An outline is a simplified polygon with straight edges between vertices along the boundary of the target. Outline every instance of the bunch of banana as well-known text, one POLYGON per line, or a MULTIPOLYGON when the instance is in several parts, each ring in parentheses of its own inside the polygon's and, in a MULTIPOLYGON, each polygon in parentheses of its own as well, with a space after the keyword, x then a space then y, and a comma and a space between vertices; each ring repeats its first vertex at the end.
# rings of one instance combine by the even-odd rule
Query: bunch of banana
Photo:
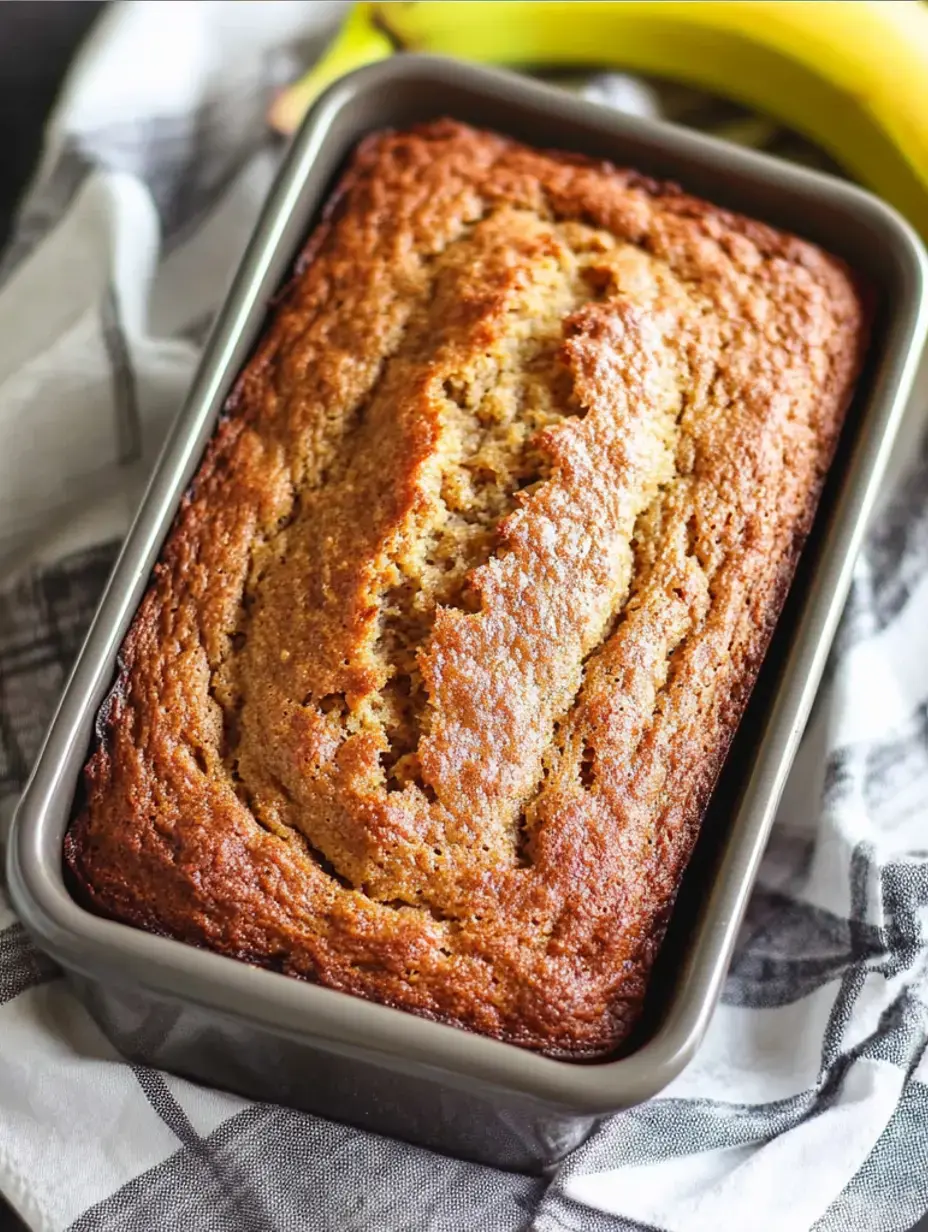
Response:
POLYGON ((643 73, 691 85, 769 115, 818 144, 852 176, 894 204, 928 239, 928 6, 916 0, 623 0, 612 3, 559 0, 536 3, 423 1, 408 3, 357 3, 327 53, 304 78, 282 94, 272 110, 271 123, 282 132, 291 133, 317 95, 342 74, 402 50, 442 54, 518 68, 613 68, 643 73))

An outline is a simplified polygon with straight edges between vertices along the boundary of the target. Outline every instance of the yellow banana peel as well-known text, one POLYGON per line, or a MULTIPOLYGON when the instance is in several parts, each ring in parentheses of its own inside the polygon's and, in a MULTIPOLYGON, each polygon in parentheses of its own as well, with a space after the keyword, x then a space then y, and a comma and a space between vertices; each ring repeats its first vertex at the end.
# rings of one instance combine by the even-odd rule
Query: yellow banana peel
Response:
POLYGON ((928 6, 916 0, 622 0, 611 3, 559 0, 537 3, 424 0, 410 3, 356 4, 328 51, 307 75, 278 98, 269 119, 283 134, 294 131, 308 107, 328 85, 347 72, 400 51, 418 51, 519 68, 611 68, 649 74, 694 86, 764 113, 814 141, 855 178, 896 206, 928 239, 928 6))
POLYGON ((309 107, 326 88, 343 75, 365 65, 385 58, 392 54, 396 47, 395 41, 381 28, 376 15, 377 5, 362 3, 353 7, 334 40, 320 59, 308 73, 278 96, 272 105, 268 118, 272 127, 284 135, 291 135, 299 125, 309 107))

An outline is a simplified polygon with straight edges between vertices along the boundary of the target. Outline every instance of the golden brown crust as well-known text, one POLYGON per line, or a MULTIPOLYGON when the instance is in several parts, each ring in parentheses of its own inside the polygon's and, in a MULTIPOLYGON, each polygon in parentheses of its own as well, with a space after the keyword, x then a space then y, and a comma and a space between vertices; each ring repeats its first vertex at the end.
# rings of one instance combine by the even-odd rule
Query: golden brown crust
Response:
POLYGON ((581 1056, 609 1051, 630 1031, 707 800, 750 691, 810 523, 861 358, 865 330, 860 298, 845 267, 812 246, 612 166, 532 150, 445 120, 408 133, 375 135, 360 147, 212 440, 127 639, 86 774, 86 804, 67 837, 67 863, 94 908, 141 927, 548 1053, 581 1056))

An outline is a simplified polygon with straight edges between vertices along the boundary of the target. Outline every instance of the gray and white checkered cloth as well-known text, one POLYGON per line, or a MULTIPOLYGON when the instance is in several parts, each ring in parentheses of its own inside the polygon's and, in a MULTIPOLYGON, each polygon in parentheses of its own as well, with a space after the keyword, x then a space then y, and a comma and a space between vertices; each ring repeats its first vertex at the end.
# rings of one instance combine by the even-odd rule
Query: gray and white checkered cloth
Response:
MULTIPOLYGON (((783 804, 720 1008, 697 1058, 664 1096, 612 1119, 547 1179, 495 1172, 284 1109, 255 1104, 121 1061, 0 899, 0 1190, 32 1229, 208 1232, 459 1232, 628 1232, 647 1228, 675 1232, 888 1232, 908 1229, 928 1207, 928 510, 928 455, 913 415, 856 577, 843 627, 783 804)), ((246 240, 280 154, 263 121, 274 87, 310 58, 322 27, 339 16, 337 3, 135 3, 111 9, 79 60, 49 133, 45 158, 0 273, 0 816, 8 819, 169 418, 180 403, 208 323, 246 240)), ((654 92, 626 79, 605 78, 584 87, 614 105, 663 108, 679 119, 804 160, 810 150, 773 126, 681 91, 654 92)))

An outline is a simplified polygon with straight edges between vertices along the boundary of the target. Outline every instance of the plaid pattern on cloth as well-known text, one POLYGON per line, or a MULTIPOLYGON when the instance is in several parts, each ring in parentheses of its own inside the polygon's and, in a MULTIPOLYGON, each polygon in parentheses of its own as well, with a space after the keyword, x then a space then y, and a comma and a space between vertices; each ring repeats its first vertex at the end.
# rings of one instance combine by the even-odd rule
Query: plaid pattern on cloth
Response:
MULTIPOLYGON (((928 451, 912 414, 859 566, 843 626, 784 799, 719 1010, 697 1059, 662 1097, 614 1118, 546 1179, 497 1172, 281 1108, 255 1104, 121 1061, 49 962, 34 950, 0 893, 0 1190, 31 1229, 82 1232, 401 1232, 633 1232, 741 1232, 904 1232, 928 1207, 928 683, 928 451)), ((274 87, 307 61, 342 8, 337 4, 136 2, 111 9, 76 65, 49 132, 44 161, 0 270, 0 759, 0 835, 26 776, 169 418, 181 401, 209 321, 244 245, 280 154, 262 120, 274 87)), ((816 151, 774 125, 690 93, 606 76, 580 86, 608 104, 652 111, 803 161, 822 162, 816 151)))

